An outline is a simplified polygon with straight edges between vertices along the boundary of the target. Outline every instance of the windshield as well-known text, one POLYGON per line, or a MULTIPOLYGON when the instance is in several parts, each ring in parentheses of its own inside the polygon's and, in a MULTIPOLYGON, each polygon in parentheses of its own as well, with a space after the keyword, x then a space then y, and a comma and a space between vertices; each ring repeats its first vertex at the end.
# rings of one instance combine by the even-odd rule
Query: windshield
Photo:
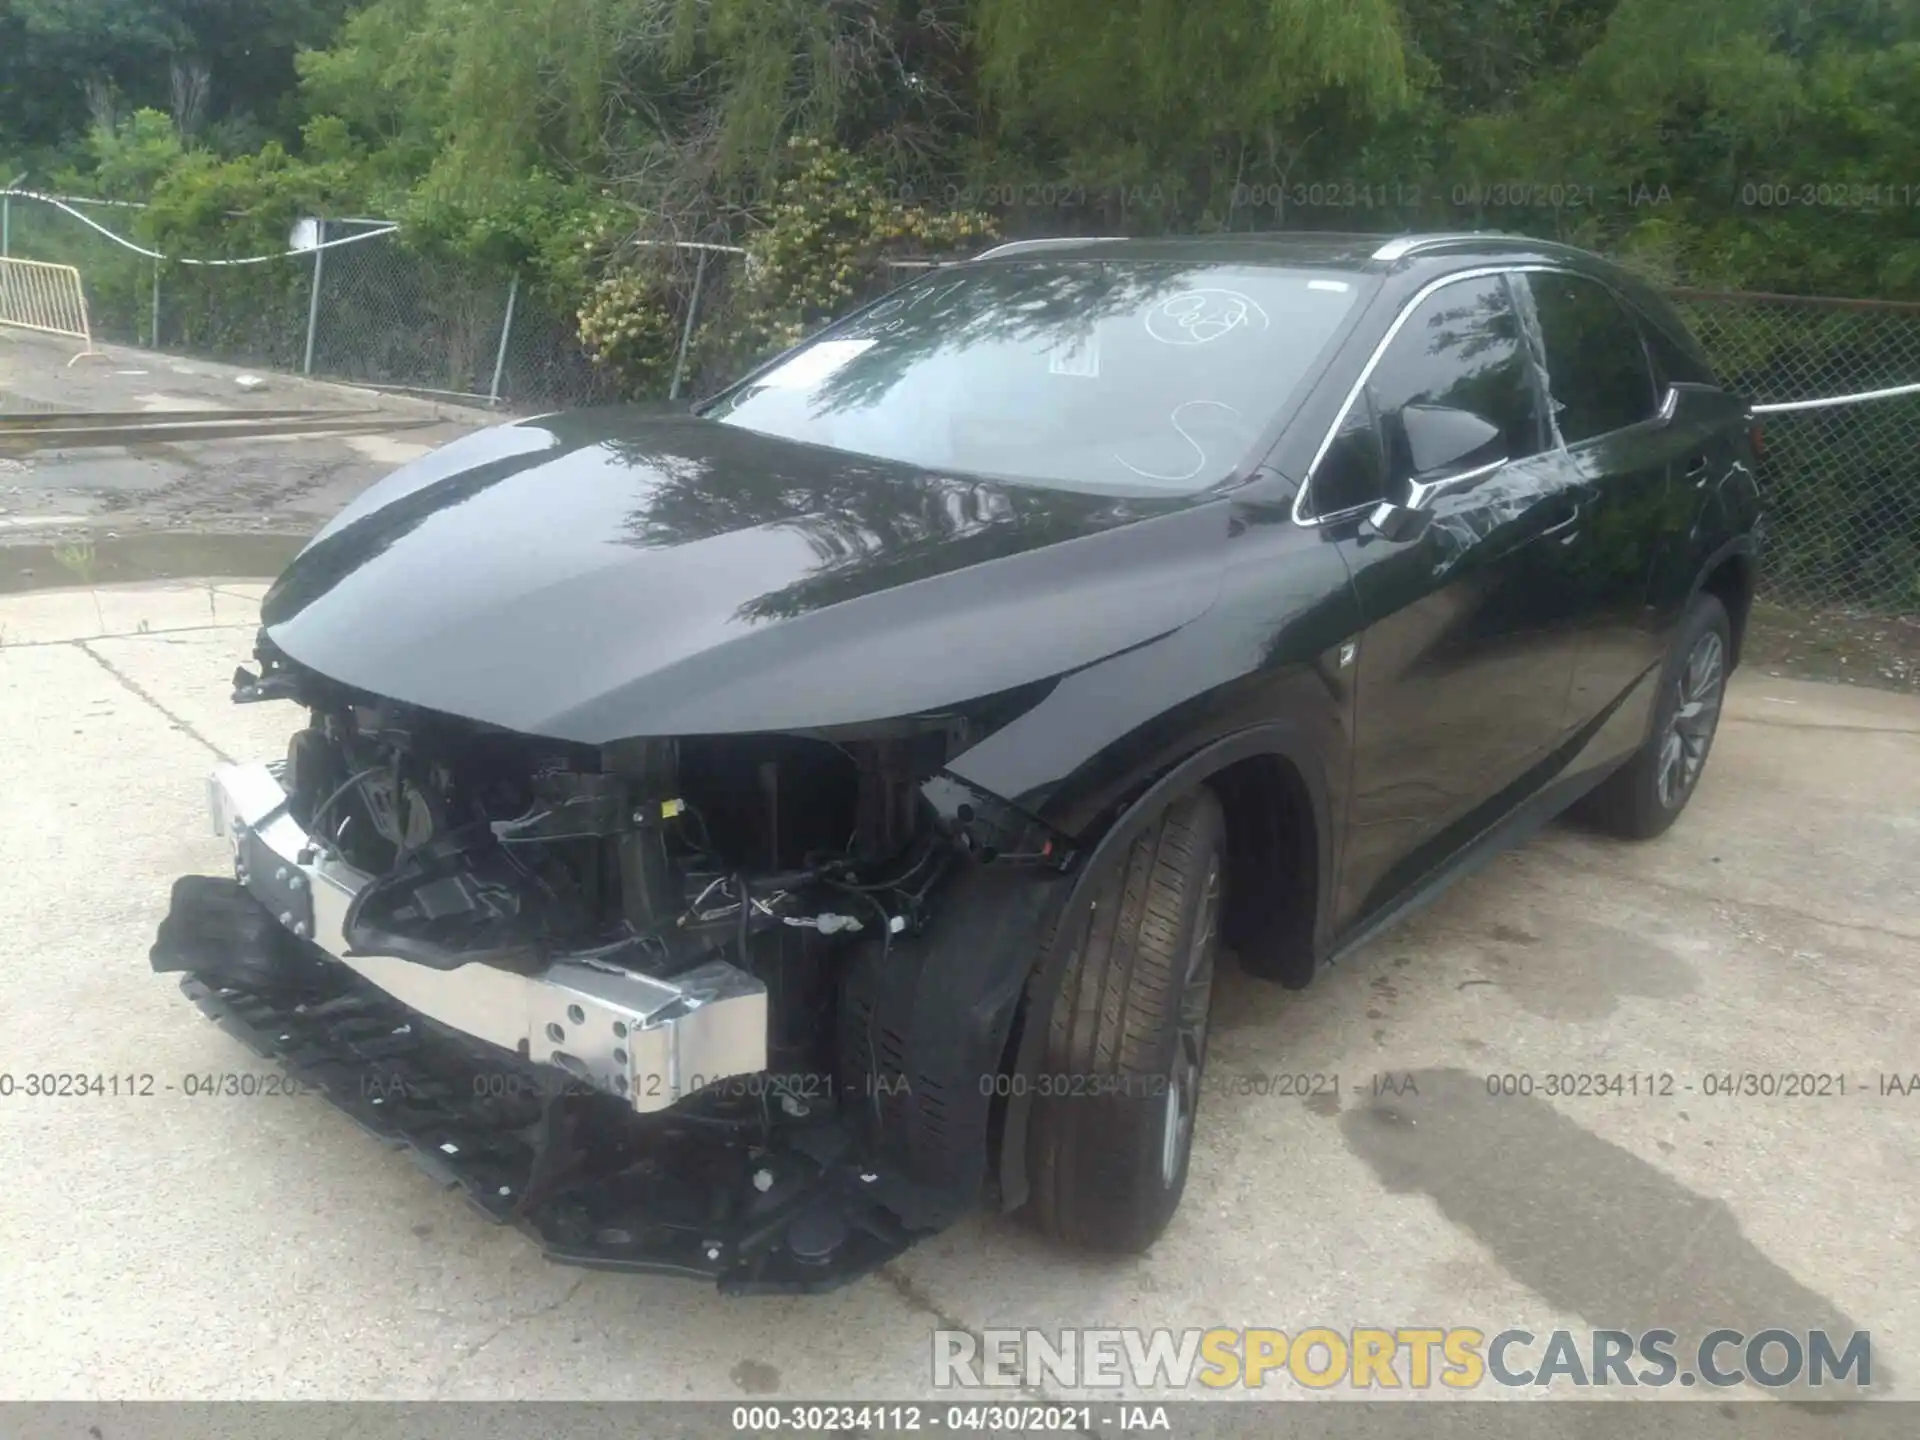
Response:
POLYGON ((1254 266, 1053 261, 1002 263, 931 275, 851 317, 707 407, 708 418, 771 435, 912 464, 1120 495, 1179 493, 1203 489, 1228 477, 1315 364, 1360 295, 1360 275, 1254 266))

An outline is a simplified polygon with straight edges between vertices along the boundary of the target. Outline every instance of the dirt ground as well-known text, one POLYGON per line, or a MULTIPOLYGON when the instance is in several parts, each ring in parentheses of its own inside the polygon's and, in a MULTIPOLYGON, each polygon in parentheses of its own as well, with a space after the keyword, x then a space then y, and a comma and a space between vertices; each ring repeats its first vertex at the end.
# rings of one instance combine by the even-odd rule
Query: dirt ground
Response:
POLYGON ((1770 674, 1916 693, 1920 691, 1920 613, 1895 617, 1812 607, 1797 607, 1763 600, 1754 607, 1747 638, 1749 659, 1770 674))

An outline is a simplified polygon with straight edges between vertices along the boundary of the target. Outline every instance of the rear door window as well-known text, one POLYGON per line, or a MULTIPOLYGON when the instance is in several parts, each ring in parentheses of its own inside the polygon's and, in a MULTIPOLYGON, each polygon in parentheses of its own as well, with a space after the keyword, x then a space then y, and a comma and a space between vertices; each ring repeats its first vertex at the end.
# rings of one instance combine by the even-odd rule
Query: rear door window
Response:
POLYGON ((1564 442, 1572 445, 1651 419, 1658 407, 1655 382, 1639 323, 1606 287, 1586 277, 1558 272, 1535 272, 1525 276, 1542 331, 1554 419, 1564 442))

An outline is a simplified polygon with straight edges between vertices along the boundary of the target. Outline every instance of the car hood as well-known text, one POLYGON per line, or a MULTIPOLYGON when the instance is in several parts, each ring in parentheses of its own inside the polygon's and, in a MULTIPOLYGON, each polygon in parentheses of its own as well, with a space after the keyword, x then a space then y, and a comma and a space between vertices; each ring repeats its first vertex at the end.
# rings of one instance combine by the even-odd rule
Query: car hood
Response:
POLYGON ((269 591, 262 612, 269 639, 298 664, 359 690, 518 731, 596 744, 622 738, 833 726, 925 712, 1043 680, 1170 632, 1205 612, 1217 592, 1228 504, 1205 496, 1122 499, 951 475, 766 436, 706 420, 613 410, 573 412, 475 432, 419 460, 369 489, 316 536, 269 591))

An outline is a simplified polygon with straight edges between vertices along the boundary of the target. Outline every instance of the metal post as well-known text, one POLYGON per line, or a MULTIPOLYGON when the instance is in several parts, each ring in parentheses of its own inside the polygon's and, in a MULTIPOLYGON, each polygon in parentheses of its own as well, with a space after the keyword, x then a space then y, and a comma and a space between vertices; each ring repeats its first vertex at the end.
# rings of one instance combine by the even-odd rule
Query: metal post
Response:
POLYGON ((10 238, 11 196, 0 196, 0 257, 10 256, 10 238))
POLYGON ((151 301, 151 323, 149 339, 149 347, 159 349, 160 299, 160 261, 156 258, 153 264, 153 275, 151 301))
POLYGON ((504 319, 498 345, 489 394, 489 405, 499 404, 501 387, 509 340, 515 314, 519 274, 516 269, 511 278, 504 319))
POLYGON ((697 252, 696 270, 682 333, 670 382, 669 400, 678 398, 698 305, 702 289, 708 251, 703 248, 697 252))
POLYGON ((324 218, 317 221, 316 245, 304 355, 303 374, 311 375, 313 368, 317 321, 319 311, 325 249, 323 248, 326 235, 324 218))

